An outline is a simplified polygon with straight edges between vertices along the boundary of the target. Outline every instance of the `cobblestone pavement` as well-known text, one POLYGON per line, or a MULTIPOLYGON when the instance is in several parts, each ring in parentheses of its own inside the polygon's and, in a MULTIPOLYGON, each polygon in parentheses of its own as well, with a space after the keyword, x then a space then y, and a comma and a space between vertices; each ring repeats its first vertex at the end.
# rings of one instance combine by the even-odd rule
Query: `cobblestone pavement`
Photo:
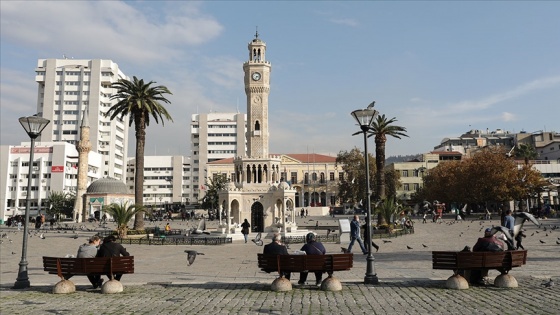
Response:
MULTIPOLYGON (((365 257, 356 250, 353 270, 334 273, 344 283, 342 292, 324 292, 313 286, 294 287, 292 291, 285 293, 272 292, 269 287, 275 275, 262 273, 256 266, 256 254, 262 251, 262 247, 240 241, 221 246, 147 245, 126 245, 127 250, 135 257, 135 273, 123 276, 124 293, 107 295, 91 288, 86 277, 72 277, 78 292, 68 295, 53 295, 52 288, 59 278, 43 271, 41 257, 72 255, 92 232, 80 232, 78 239, 72 238, 72 233, 46 232, 44 240, 33 235, 29 240, 28 249, 29 273, 31 288, 22 290, 11 289, 17 277, 18 264, 21 258, 21 233, 10 229, 1 229, 7 236, 0 245, 0 314, 233 314, 483 314, 560 314, 560 245, 555 244, 560 236, 560 229, 551 231, 550 226, 560 225, 560 219, 542 221, 547 231, 526 223, 527 237, 522 244, 529 250, 527 264, 510 272, 519 282, 519 288, 503 289, 490 286, 469 288, 461 291, 445 289, 445 280, 452 274, 448 270, 431 270, 431 250, 460 250, 466 245, 472 246, 483 233, 480 229, 498 224, 497 220, 482 222, 477 220, 458 223, 445 222, 441 224, 415 222, 415 234, 379 241, 381 248, 375 255, 375 270, 380 280, 378 285, 362 285, 365 269, 365 257), (186 248, 202 252, 192 266, 186 266, 186 248), (556 286, 546 288, 542 283, 551 278, 555 279, 556 286)), ((328 252, 339 252, 342 245, 326 243, 328 252)), ((336 224, 329 218, 313 218, 323 225, 336 224)), ((299 249, 300 245, 292 244, 290 250, 299 249)), ((495 271, 490 271, 491 279, 499 274, 495 271)), ((292 284, 296 283, 298 275, 293 275, 292 284)), ((182 223, 176 222, 171 225, 180 228, 182 223)), ((312 274, 308 282, 315 282, 312 274)))

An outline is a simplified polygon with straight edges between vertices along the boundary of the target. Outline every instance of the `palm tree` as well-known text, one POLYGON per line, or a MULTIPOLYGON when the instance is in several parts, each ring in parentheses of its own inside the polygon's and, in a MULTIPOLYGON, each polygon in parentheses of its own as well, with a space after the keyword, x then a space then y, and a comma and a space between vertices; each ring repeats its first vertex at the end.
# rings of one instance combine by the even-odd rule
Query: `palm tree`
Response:
MULTIPOLYGON (((62 215, 60 214, 68 215, 72 216, 73 206, 75 199, 75 195, 63 191, 59 192, 55 191, 51 191, 47 197, 48 209, 46 210, 47 214, 51 215, 56 218, 59 223, 62 215)), ((73 221, 76 218, 72 218, 73 221)))
POLYGON ((390 228, 392 224, 395 220, 395 219, 399 213, 400 209, 393 196, 390 197, 382 201, 377 208, 378 214, 382 217, 383 221, 389 225, 390 228))
MULTIPOLYGON (((135 126, 136 144, 135 167, 135 177, 134 181, 135 193, 135 202, 136 206, 143 206, 144 155, 146 128, 150 122, 150 115, 158 124, 160 120, 164 126, 164 118, 168 120, 173 121, 166 109, 160 104, 162 102, 170 105, 170 101, 164 97, 164 94, 173 94, 164 86, 150 86, 156 82, 151 81, 145 84, 143 80, 139 80, 134 76, 132 81, 124 79, 122 79, 112 84, 112 88, 116 89, 116 94, 112 95, 110 100, 117 99, 118 103, 112 106, 108 111, 106 115, 112 120, 118 116, 122 119, 129 114, 129 127, 133 122, 135 126)), ((143 214, 139 212, 135 218, 134 229, 141 231, 144 227, 143 214)))
POLYGON ((128 206, 128 201, 122 204, 113 203, 107 206, 105 206, 103 210, 110 215, 111 215, 117 225, 117 233, 120 239, 126 237, 128 229, 128 222, 134 217, 138 214, 142 214, 145 210, 144 206, 132 205, 128 206))
POLYGON ((375 135, 376 153, 375 159, 376 163, 376 179, 377 197, 381 200, 385 199, 385 174, 384 170, 385 162, 385 144, 387 140, 387 136, 391 136, 400 139, 404 136, 408 137, 405 127, 397 126, 392 124, 397 121, 395 117, 388 120, 384 114, 383 115, 377 116, 372 125, 372 135, 375 135))
POLYGON ((515 156, 519 158, 523 158, 524 160, 525 165, 529 165, 529 160, 533 160, 537 158, 538 154, 537 153, 533 147, 527 144, 520 144, 519 146, 515 148, 515 156))

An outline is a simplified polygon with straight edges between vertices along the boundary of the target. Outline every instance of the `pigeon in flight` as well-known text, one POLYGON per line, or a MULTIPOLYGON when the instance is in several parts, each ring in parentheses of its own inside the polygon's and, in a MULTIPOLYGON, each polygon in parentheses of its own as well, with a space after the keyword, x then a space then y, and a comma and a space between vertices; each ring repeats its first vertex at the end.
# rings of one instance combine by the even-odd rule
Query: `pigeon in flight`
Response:
POLYGON ((421 245, 425 248, 429 247, 427 245, 423 244, 421 245))
POLYGON ((261 233, 260 231, 252 241, 254 243, 258 246, 263 246, 263 241, 261 239, 261 233))
POLYGON ((185 253, 187 253, 187 258, 188 266, 192 265, 194 262, 197 255, 205 255, 202 253, 200 253, 196 251, 192 250, 185 250, 185 253))

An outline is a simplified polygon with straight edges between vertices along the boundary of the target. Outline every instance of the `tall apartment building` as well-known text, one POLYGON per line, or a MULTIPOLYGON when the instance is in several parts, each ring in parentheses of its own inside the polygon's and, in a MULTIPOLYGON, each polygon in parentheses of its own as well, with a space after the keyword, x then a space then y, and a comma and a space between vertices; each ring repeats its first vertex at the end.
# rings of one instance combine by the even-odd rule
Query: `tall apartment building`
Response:
MULTIPOLYGON (((30 142, 24 142, 19 145, 1 146, 0 151, 0 201, 0 224, 4 222, 10 217, 25 214, 26 200, 29 193, 30 201, 30 215, 34 217, 38 212, 45 213, 46 209, 46 200, 51 192, 57 192, 76 193, 78 169, 78 153, 75 146, 66 142, 43 142, 37 143, 34 149, 34 160, 31 166, 31 175, 29 171, 30 142), (31 192, 27 191, 27 180, 31 180, 31 192)), ((101 173, 102 161, 103 156, 95 152, 88 152, 87 185, 102 177, 101 173)))
MULTIPOLYGON (((192 188, 192 170, 189 157, 179 156, 144 156, 144 178, 143 205, 156 210, 176 210, 183 205, 190 203, 196 203, 191 194, 192 188)), ((134 182, 135 158, 129 158, 127 165, 127 170, 126 183, 130 191, 134 192, 134 182)))
POLYGON ((207 163, 228 158, 241 157, 246 155, 246 142, 245 138, 247 115, 242 113, 211 113, 207 114, 192 114, 191 128, 192 172, 192 196, 193 200, 200 200, 204 195, 203 190, 206 183, 207 171, 207 163))
POLYGON ((128 139, 128 122, 118 119, 112 120, 105 116, 109 108, 118 101, 109 99, 113 92, 111 84, 121 79, 128 79, 114 61, 97 59, 89 60, 61 59, 39 59, 36 71, 36 82, 38 83, 37 112, 52 122, 42 131, 41 141, 63 141, 73 144, 77 143, 80 135, 79 128, 83 114, 87 113, 90 124, 90 139, 93 151, 102 155, 102 176, 108 176, 124 181, 127 157, 128 139))

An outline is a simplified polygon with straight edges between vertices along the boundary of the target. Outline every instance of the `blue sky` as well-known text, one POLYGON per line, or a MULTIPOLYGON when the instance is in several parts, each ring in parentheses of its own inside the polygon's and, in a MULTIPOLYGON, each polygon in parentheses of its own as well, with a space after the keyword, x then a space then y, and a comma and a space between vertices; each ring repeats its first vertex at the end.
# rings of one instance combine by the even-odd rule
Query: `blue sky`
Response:
POLYGON ((366 107, 373 99, 380 113, 397 118, 397 124, 407 128, 410 138, 387 140, 387 155, 427 153, 445 137, 457 136, 471 129, 503 129, 515 132, 560 131, 560 1, 531 2, 377 1, 213 1, 203 2, 125 1, 1 1, 0 6, 0 91, 1 145, 29 141, 16 118, 36 113, 37 92, 34 69, 39 58, 62 58, 62 54, 77 59, 112 59, 130 78, 134 75, 167 86, 173 93, 168 108, 175 122, 148 126, 146 155, 190 154, 189 124, 192 113, 246 111, 242 63, 248 59, 247 43, 253 38, 257 25, 261 39, 267 43, 267 59, 272 63, 271 90, 269 101, 270 153, 296 153, 313 152, 335 155, 340 151, 363 146, 363 138, 350 136, 358 129, 350 115, 350 111, 366 107))

